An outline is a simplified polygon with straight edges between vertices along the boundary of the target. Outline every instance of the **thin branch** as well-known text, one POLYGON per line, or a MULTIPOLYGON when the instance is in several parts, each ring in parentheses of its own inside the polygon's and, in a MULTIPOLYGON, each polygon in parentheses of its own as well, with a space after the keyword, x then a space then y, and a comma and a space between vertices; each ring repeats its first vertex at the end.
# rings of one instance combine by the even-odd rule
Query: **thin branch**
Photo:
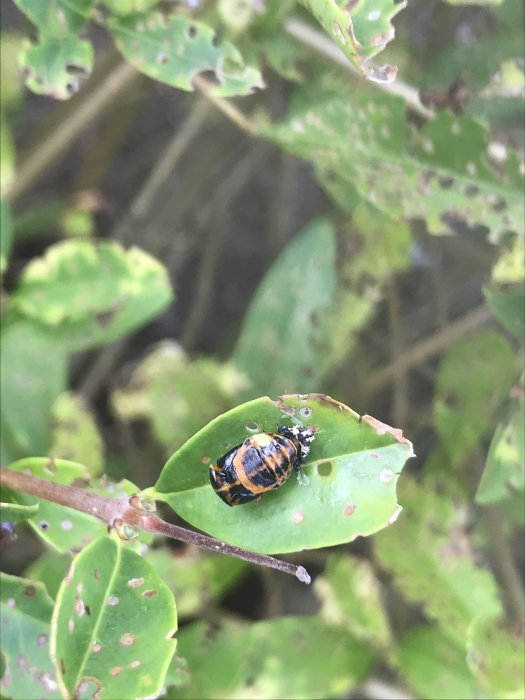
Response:
MULTIPOLYGON (((324 34, 316 30, 304 22, 296 18, 288 18, 284 24, 284 29, 290 36, 344 68, 357 77, 362 79, 362 75, 337 46, 324 34)), ((401 97, 413 111, 426 119, 434 117, 434 112, 422 104, 417 89, 397 78, 393 83, 369 83, 380 89, 401 97)))
POLYGON ((87 126, 92 123, 100 112, 139 75, 133 67, 127 62, 122 62, 113 70, 99 87, 86 95, 82 101, 68 119, 60 123, 48 137, 34 148, 20 163, 16 170, 15 176, 3 195, 8 201, 13 202, 26 192, 38 178, 87 126))
POLYGON ((307 585, 311 580, 305 568, 269 556, 249 551, 194 531, 171 524, 142 508, 139 496, 133 496, 129 499, 120 497, 114 499, 98 495, 76 487, 60 484, 23 473, 1 467, 0 472, 2 487, 26 493, 86 513, 99 519, 110 528, 128 526, 158 535, 162 535, 216 552, 239 558, 254 564, 265 566, 293 575, 307 585))
POLYGON ((242 130, 252 136, 257 135, 258 131, 256 124, 252 121, 231 102, 224 98, 219 96, 214 93, 214 85, 210 82, 201 76, 198 75, 193 78, 193 85, 232 122, 242 130))
POLYGON ((494 317, 491 310, 483 304, 426 338, 416 343, 393 361, 384 367, 369 374, 366 380, 355 388, 355 394, 361 396, 369 396, 390 383, 396 376, 440 353, 446 348, 469 332, 485 324, 494 317))

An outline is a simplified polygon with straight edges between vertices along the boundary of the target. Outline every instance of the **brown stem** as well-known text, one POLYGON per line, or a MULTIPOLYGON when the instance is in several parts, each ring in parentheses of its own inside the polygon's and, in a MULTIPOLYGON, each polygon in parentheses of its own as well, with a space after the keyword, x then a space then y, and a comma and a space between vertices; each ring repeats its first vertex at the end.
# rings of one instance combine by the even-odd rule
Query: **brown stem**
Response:
POLYGON ((1 467, 0 472, 1 481, 4 488, 21 491, 97 517, 110 527, 128 525, 154 534, 161 535, 234 557, 256 564, 269 567, 295 576, 303 583, 310 583, 311 579, 304 567, 279 560, 267 555, 260 554, 237 547, 200 533, 168 523, 157 516, 140 508, 140 498, 110 498, 91 493, 79 488, 48 481, 25 473, 17 472, 1 467))

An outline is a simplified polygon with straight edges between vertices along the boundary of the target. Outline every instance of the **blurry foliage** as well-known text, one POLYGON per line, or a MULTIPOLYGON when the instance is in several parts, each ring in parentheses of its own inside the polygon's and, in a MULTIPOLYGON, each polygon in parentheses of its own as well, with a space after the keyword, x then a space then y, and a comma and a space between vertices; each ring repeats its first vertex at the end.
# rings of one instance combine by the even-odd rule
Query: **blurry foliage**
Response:
POLYGON ((523 189, 524 7, 518 0, 399 2, 387 0, 190 1, 175 3, 152 0, 2 0, 0 107, 0 272, 2 276, 1 461, 12 469, 114 497, 127 497, 143 487, 193 525, 255 550, 289 552, 317 576, 311 590, 233 558, 154 541, 150 534, 124 544, 91 516, 27 494, 2 489, 0 513, 6 560, 1 582, 2 651, 0 668, 2 697, 153 697, 163 690, 172 698, 311 698, 372 697, 378 680, 395 693, 431 700, 523 697, 523 532, 525 521, 524 394, 525 274, 523 189), (301 475, 257 502, 230 509, 217 498, 208 484, 208 465, 255 430, 272 430, 297 418, 321 428, 301 475), (101 95, 102 78, 112 75, 115 48, 145 78, 81 120, 101 95), (413 440, 418 459, 397 432, 313 395, 285 396, 278 405, 264 396, 321 391, 397 425, 413 440), (237 125, 229 128, 209 113, 201 123, 196 98, 179 94, 204 86, 210 99, 249 95, 245 100, 218 101, 237 125), (172 151, 174 130, 177 168, 167 172, 162 158, 172 151), (49 100, 28 94, 32 92, 70 103, 51 114, 49 100), (432 117, 403 79, 422 91, 432 117), (486 306, 482 322, 471 321, 480 303, 486 306))

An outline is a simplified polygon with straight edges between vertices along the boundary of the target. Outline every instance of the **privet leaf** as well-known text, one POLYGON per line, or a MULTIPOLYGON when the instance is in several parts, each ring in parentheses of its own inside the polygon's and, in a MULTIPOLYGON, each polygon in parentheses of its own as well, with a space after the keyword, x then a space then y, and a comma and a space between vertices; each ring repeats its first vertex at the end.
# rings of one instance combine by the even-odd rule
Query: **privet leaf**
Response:
POLYGON ((58 594, 52 621, 51 652, 57 671, 62 692, 68 697, 86 696, 96 691, 101 700, 112 698, 140 698, 157 695, 162 689, 166 672, 176 646, 174 635, 178 626, 173 594, 149 564, 120 541, 104 536, 92 543, 75 558, 58 594))
POLYGON ((42 94, 60 100, 67 100, 80 89, 81 85, 90 75, 93 67, 93 49, 90 43, 75 36, 67 36, 60 38, 56 38, 43 35, 36 44, 27 43, 20 57, 20 61, 24 74, 25 83, 27 87, 37 94, 42 94))
POLYGON ((33 505, 24 505, 13 503, 8 503, 0 502, 0 522, 20 522, 32 518, 38 513, 39 507, 37 504, 33 505))
POLYGON ((43 583, 50 597, 55 599, 63 579, 66 575, 69 569, 71 563, 72 557, 70 553, 60 553, 53 549, 48 549, 32 562, 25 571, 24 574, 27 578, 43 583))
POLYGON ((71 240, 59 243, 48 248, 46 255, 29 263, 23 274, 17 291, 12 298, 13 309, 53 329, 53 334, 71 351, 93 347, 115 340, 141 325, 162 311, 172 299, 172 292, 166 271, 162 264, 137 247, 125 251, 119 243, 103 242, 97 245, 90 241, 71 240))
POLYGON ((206 627, 200 623, 184 628, 180 634, 180 654, 188 661, 189 680, 182 688, 172 691, 171 697, 178 700, 196 698, 290 698, 315 699, 345 697, 366 674, 372 659, 372 653, 368 647, 354 638, 347 630, 327 624, 317 617, 298 617, 288 616, 254 623, 248 626, 231 623, 224 625, 211 642, 206 639, 206 627))
POLYGON ((498 319, 506 329, 520 340, 525 339, 525 293, 523 285, 521 285, 498 291, 493 291, 485 288, 484 293, 491 308, 498 319))
POLYGON ((313 161, 320 181, 330 191, 335 190, 337 201, 342 204, 346 201, 355 206, 355 190, 363 198, 395 218, 419 218, 425 220, 431 233, 448 232, 455 221, 461 221, 469 226, 482 225, 490 229, 491 240, 497 242, 512 230, 523 236, 524 202, 522 197, 523 181, 516 158, 510 155, 503 176, 497 176, 486 158, 486 138, 484 128, 471 118, 456 116, 442 112, 418 132, 408 132, 404 102, 391 96, 352 93, 348 96, 342 87, 338 92, 322 91, 314 97, 311 86, 305 90, 282 122, 263 128, 263 134, 290 152, 313 161))
POLYGON ((103 471, 103 457, 104 445, 93 415, 89 410, 82 397, 71 392, 65 392, 59 396, 52 407, 51 414, 53 427, 50 453, 55 457, 86 465, 91 476, 98 476, 103 471))
POLYGON ((36 2, 32 0, 14 0, 19 9, 35 24, 42 33, 49 37, 62 38, 79 31, 87 20, 95 0, 48 0, 44 2, 36 2))
POLYGON ((396 69, 388 65, 377 68, 368 67, 366 61, 383 50, 394 37, 394 28, 391 22, 392 18, 407 5, 405 1, 396 3, 392 0, 367 0, 357 3, 348 3, 343 0, 302 0, 303 4, 314 16, 336 44, 364 76, 379 82, 390 82, 395 78, 396 69), (352 8, 347 10, 346 5, 352 8))
POLYGON ((23 698, 29 700, 34 700, 60 698, 56 677, 49 653, 50 625, 53 603, 42 584, 2 573, 0 575, 0 599, 2 634, 2 650, 6 663, 6 668, 0 683, 3 697, 23 698))
POLYGON ((251 94, 255 89, 264 87, 262 76, 257 69, 243 65, 242 57, 234 45, 227 41, 217 42, 215 30, 205 24, 175 15, 169 17, 152 12, 112 18, 108 23, 108 27, 113 35, 118 49, 137 69, 150 77, 175 87, 189 91, 193 90, 192 79, 204 71, 213 70, 219 83, 214 89, 215 94, 225 96, 244 95, 251 94))
POLYGON ((396 501, 396 482, 405 463, 413 454, 412 444, 403 437, 401 431, 393 429, 368 416, 361 417, 349 408, 323 394, 283 395, 275 401, 265 397, 243 404, 215 419, 184 444, 168 461, 150 495, 166 502, 182 517, 193 525, 231 543, 256 551, 269 553, 295 551, 332 545, 350 541, 357 537, 371 534, 393 522, 401 510, 396 501), (281 424, 289 424, 295 420, 320 428, 309 456, 298 477, 294 475, 281 488, 263 495, 261 501, 230 507, 217 496, 209 482, 209 464, 256 432, 273 431, 281 424))
POLYGON ((7 453, 16 457, 31 454, 44 454, 48 451, 50 436, 50 407, 57 397, 66 388, 66 356, 54 337, 32 323, 23 321, 4 325, 2 336, 2 360, 0 366, 2 393, 1 411, 2 423, 2 443, 7 442, 7 453))
POLYGON ((291 391, 313 389, 318 385, 321 374, 325 368, 323 358, 327 343, 336 284, 335 253, 335 231, 327 221, 320 219, 309 224, 285 249, 271 267, 260 284, 246 314, 242 330, 232 357, 234 364, 244 372, 251 385, 249 393, 250 398, 265 392, 276 395, 284 386, 291 391))
POLYGON ((439 497, 432 482, 428 480, 420 486, 406 476, 402 481, 402 495, 405 511, 396 528, 379 533, 374 539, 375 553, 380 563, 392 573, 397 587, 405 599, 424 605, 426 614, 437 622, 445 635, 460 645, 464 644, 469 625, 479 614, 498 614, 501 608, 494 579, 489 570, 475 564, 473 546, 463 528, 461 512, 455 510, 448 497, 439 497))

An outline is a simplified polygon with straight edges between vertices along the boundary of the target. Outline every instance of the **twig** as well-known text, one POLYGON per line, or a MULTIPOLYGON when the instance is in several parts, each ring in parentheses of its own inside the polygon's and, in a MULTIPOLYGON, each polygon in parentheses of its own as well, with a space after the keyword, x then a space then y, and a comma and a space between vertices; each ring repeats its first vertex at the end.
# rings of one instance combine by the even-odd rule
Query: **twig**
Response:
POLYGON ((522 635, 525 628, 525 600, 522 581, 516 567, 514 560, 504 529, 504 514, 499 507, 490 505, 483 508, 484 519, 491 543, 491 557, 495 575, 499 582, 502 600, 505 608, 508 621, 514 626, 518 626, 522 635))
POLYGON ((311 580, 306 570, 302 567, 265 555, 249 551, 194 531, 171 524, 142 508, 139 495, 128 498, 111 498, 98 495, 73 486, 59 484, 27 474, 10 470, 2 467, 0 471, 2 487, 26 493, 86 513, 99 519, 111 528, 126 526, 143 530, 157 535, 161 535, 244 560, 254 564, 270 567, 295 576, 302 582, 308 584, 311 580))
MULTIPOLYGON (((316 30, 304 22, 296 18, 288 18, 284 24, 285 31, 292 37, 342 67, 361 79, 361 75, 338 47, 323 33, 316 30)), ((418 90, 412 86, 396 78, 393 83, 370 83, 377 88, 398 96, 405 100, 409 107, 415 112, 426 119, 434 117, 434 112, 423 105, 420 99, 418 90)))
POLYGON ((229 119, 242 130, 252 136, 257 135, 258 131, 256 124, 252 121, 231 102, 215 94, 213 90, 213 84, 201 76, 198 75, 193 78, 193 83, 195 87, 229 119))
POLYGON ((355 394, 361 396, 369 396, 388 384, 398 375, 436 355, 467 333, 487 323, 493 316, 491 310, 483 304, 430 336, 416 343, 402 355, 384 367, 368 375, 367 379, 355 388, 355 394))
POLYGON ((13 202, 28 190, 33 183, 70 144, 85 127, 93 122, 97 115, 109 103, 139 75, 129 63, 123 61, 109 75, 102 84, 85 97, 78 107, 66 121, 60 123, 49 136, 29 153, 26 158, 22 160, 16 171, 16 175, 3 195, 8 201, 13 202))

